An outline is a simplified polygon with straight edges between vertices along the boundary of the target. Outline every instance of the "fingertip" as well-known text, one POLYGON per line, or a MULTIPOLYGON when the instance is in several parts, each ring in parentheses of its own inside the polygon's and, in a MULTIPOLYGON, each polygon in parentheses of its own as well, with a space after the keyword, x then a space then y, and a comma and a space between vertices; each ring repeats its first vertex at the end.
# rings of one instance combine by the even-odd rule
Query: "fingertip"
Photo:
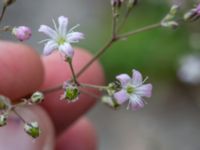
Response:
POLYGON ((43 75, 44 71, 43 67, 42 62, 39 55, 37 54, 35 50, 30 47, 26 45, 17 43, 2 41, 0 41, 0 74, 1 72, 0 79, 0 94, 10 97, 12 99, 17 99, 30 93, 37 89, 41 84, 43 80, 43 75))
POLYGON ((95 128, 93 126, 90 121, 86 118, 81 118, 76 122, 68 129, 63 132, 58 138, 56 145, 56 150, 96 150, 97 148, 97 137, 95 128))

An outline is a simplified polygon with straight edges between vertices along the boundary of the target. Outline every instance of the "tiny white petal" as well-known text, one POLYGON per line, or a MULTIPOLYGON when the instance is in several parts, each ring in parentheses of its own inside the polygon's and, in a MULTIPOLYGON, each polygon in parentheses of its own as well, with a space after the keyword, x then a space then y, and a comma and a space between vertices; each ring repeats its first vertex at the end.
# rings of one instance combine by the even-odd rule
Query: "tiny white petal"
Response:
POLYGON ((139 85, 141 85, 143 81, 141 80, 143 80, 142 76, 140 72, 134 69, 133 68, 132 75, 132 84, 136 86, 139 85))
POLYGON ((126 74, 121 74, 115 77, 117 78, 115 79, 119 80, 123 88, 124 87, 127 85, 127 84, 131 82, 131 78, 126 74))
POLYGON ((59 32, 61 36, 65 36, 67 31, 68 22, 68 18, 63 16, 61 16, 58 18, 59 28, 59 32))
POLYGON ((65 44, 60 46, 59 49, 62 53, 64 53, 65 56, 71 58, 72 58, 74 54, 74 50, 70 44, 69 43, 65 43, 65 44))
POLYGON ((114 97, 119 104, 121 104, 128 100, 129 97, 128 96, 125 90, 120 90, 120 91, 115 93, 114 96, 114 97))
POLYGON ((54 50, 58 48, 57 42, 56 44, 53 40, 49 40, 51 41, 48 41, 45 45, 43 53, 44 55, 48 55, 52 53, 53 51, 54 50))
POLYGON ((52 38, 53 39, 54 39, 58 36, 57 35, 56 31, 51 28, 50 27, 45 25, 41 25, 39 29, 38 30, 38 31, 43 33, 52 38))
POLYGON ((139 95, 143 97, 143 96, 146 97, 151 97, 152 93, 152 84, 145 84, 141 86, 136 89, 136 94, 139 95))
POLYGON ((71 32, 73 33, 69 33, 67 36, 67 38, 70 43, 74 43, 78 42, 83 39, 84 39, 84 34, 80 32, 71 32))

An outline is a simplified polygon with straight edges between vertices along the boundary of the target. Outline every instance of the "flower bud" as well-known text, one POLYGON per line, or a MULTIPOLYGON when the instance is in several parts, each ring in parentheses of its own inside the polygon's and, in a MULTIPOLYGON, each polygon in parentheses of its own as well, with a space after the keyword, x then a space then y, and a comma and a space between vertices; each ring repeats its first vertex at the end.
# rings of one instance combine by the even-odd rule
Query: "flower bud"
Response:
POLYGON ((200 18, 200 4, 199 4, 194 8, 185 13, 183 18, 184 18, 185 21, 195 21, 200 18))
POLYGON ((32 32, 30 28, 25 26, 21 26, 13 28, 12 32, 13 36, 14 34, 18 40, 23 41, 30 39, 31 35, 32 37, 32 32))
POLYGON ((0 115, 0 127, 5 126, 7 123, 7 116, 5 115, 0 115))
POLYGON ((111 82, 113 83, 109 83, 108 86, 107 91, 108 95, 112 96, 117 90, 119 90, 120 87, 120 83, 116 82, 111 82))
POLYGON ((111 107, 116 109, 117 108, 121 106, 110 96, 103 96, 101 99, 103 103, 111 107))
POLYGON ((5 7, 6 5, 6 7, 14 3, 15 2, 17 1, 15 0, 5 0, 3 1, 4 5, 5 7))
POLYGON ((31 102, 36 104, 41 103, 44 99, 44 94, 41 92, 38 91, 34 93, 33 94, 30 99, 31 102))
POLYGON ((173 28, 171 29, 175 29, 180 25, 175 21, 166 21, 168 22, 163 22, 162 21, 161 26, 166 27, 173 28))
POLYGON ((176 16, 179 6, 177 5, 173 5, 170 10, 169 12, 164 18, 161 22, 161 26, 165 27, 176 28, 177 28, 179 24, 174 19, 176 16))
POLYGON ((10 101, 11 100, 7 98, 7 97, 0 95, 0 110, 7 110, 11 108, 12 106, 10 101))
POLYGON ((64 94, 62 95, 61 99, 68 100, 69 102, 73 102, 77 100, 79 95, 79 90, 77 86, 76 85, 72 85, 72 84, 66 82, 65 84, 64 82, 64 86, 63 86, 65 90, 64 94))
POLYGON ((24 128, 25 132, 31 136, 31 137, 35 138, 39 137, 39 136, 41 132, 39 126, 37 122, 33 122, 29 123, 25 123, 24 128))
POLYGON ((179 7, 178 5, 173 5, 170 9, 169 13, 168 13, 162 21, 164 21, 162 22, 170 21, 175 18, 176 15, 179 7))
POLYGON ((111 0, 111 6, 115 8, 120 8, 123 2, 123 0, 111 0))
POLYGON ((183 18, 185 21, 192 20, 197 17, 197 14, 195 9, 193 9, 189 11, 184 14, 183 18))

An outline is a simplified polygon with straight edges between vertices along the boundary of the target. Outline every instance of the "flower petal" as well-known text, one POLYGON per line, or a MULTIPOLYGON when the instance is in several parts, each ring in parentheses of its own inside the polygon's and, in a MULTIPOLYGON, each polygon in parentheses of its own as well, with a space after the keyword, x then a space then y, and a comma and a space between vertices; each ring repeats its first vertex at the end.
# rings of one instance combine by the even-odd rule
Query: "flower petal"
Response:
POLYGON ((50 27, 45 25, 41 25, 39 29, 38 30, 38 31, 43 33, 52 38, 52 39, 56 39, 57 35, 56 31, 51 28, 50 27))
POLYGON ((83 39, 84 39, 84 34, 80 32, 71 32, 73 33, 69 33, 67 36, 67 38, 70 43, 74 43, 78 42, 83 39))
POLYGON ((137 88, 135 92, 136 92, 136 94, 141 96, 144 97, 142 96, 147 97, 151 97, 152 93, 152 84, 145 84, 137 88))
POLYGON ((74 54, 74 50, 70 44, 69 43, 65 43, 65 44, 60 46, 59 49, 66 57, 72 58, 74 54))
POLYGON ((43 53, 44 55, 48 55, 52 53, 53 51, 54 50, 59 47, 58 46, 53 40, 50 40, 50 41, 46 43, 44 49, 43 53))
POLYGON ((141 85, 143 81, 141 80, 143 80, 142 76, 140 72, 134 69, 132 71, 132 84, 136 86, 139 85, 141 85))
POLYGON ((144 103, 141 97, 136 95, 132 95, 130 98, 130 102, 128 108, 130 107, 132 111, 133 110, 135 110, 133 111, 138 110, 144 107, 144 103))
POLYGON ((61 16, 58 18, 59 28, 59 32, 61 36, 65 36, 67 31, 68 22, 68 18, 63 16, 61 16))
POLYGON ((116 79, 120 81, 122 87, 124 87, 129 83, 131 82, 131 78, 126 74, 121 74, 117 76, 116 75, 116 79))
POLYGON ((129 97, 128 96, 125 90, 121 90, 118 92, 114 93, 114 97, 119 104, 121 104, 128 100, 129 97))

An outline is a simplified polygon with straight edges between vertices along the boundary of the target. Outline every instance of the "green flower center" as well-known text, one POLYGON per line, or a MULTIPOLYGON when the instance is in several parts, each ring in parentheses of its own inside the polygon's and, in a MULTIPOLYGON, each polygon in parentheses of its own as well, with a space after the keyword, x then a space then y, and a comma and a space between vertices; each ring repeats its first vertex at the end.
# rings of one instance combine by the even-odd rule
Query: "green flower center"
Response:
POLYGON ((62 44, 66 43, 66 39, 62 37, 60 37, 57 41, 58 45, 64 45, 62 44))
POLYGON ((130 94, 134 93, 135 89, 134 91, 134 87, 130 86, 127 86, 126 90, 128 94, 130 94))

